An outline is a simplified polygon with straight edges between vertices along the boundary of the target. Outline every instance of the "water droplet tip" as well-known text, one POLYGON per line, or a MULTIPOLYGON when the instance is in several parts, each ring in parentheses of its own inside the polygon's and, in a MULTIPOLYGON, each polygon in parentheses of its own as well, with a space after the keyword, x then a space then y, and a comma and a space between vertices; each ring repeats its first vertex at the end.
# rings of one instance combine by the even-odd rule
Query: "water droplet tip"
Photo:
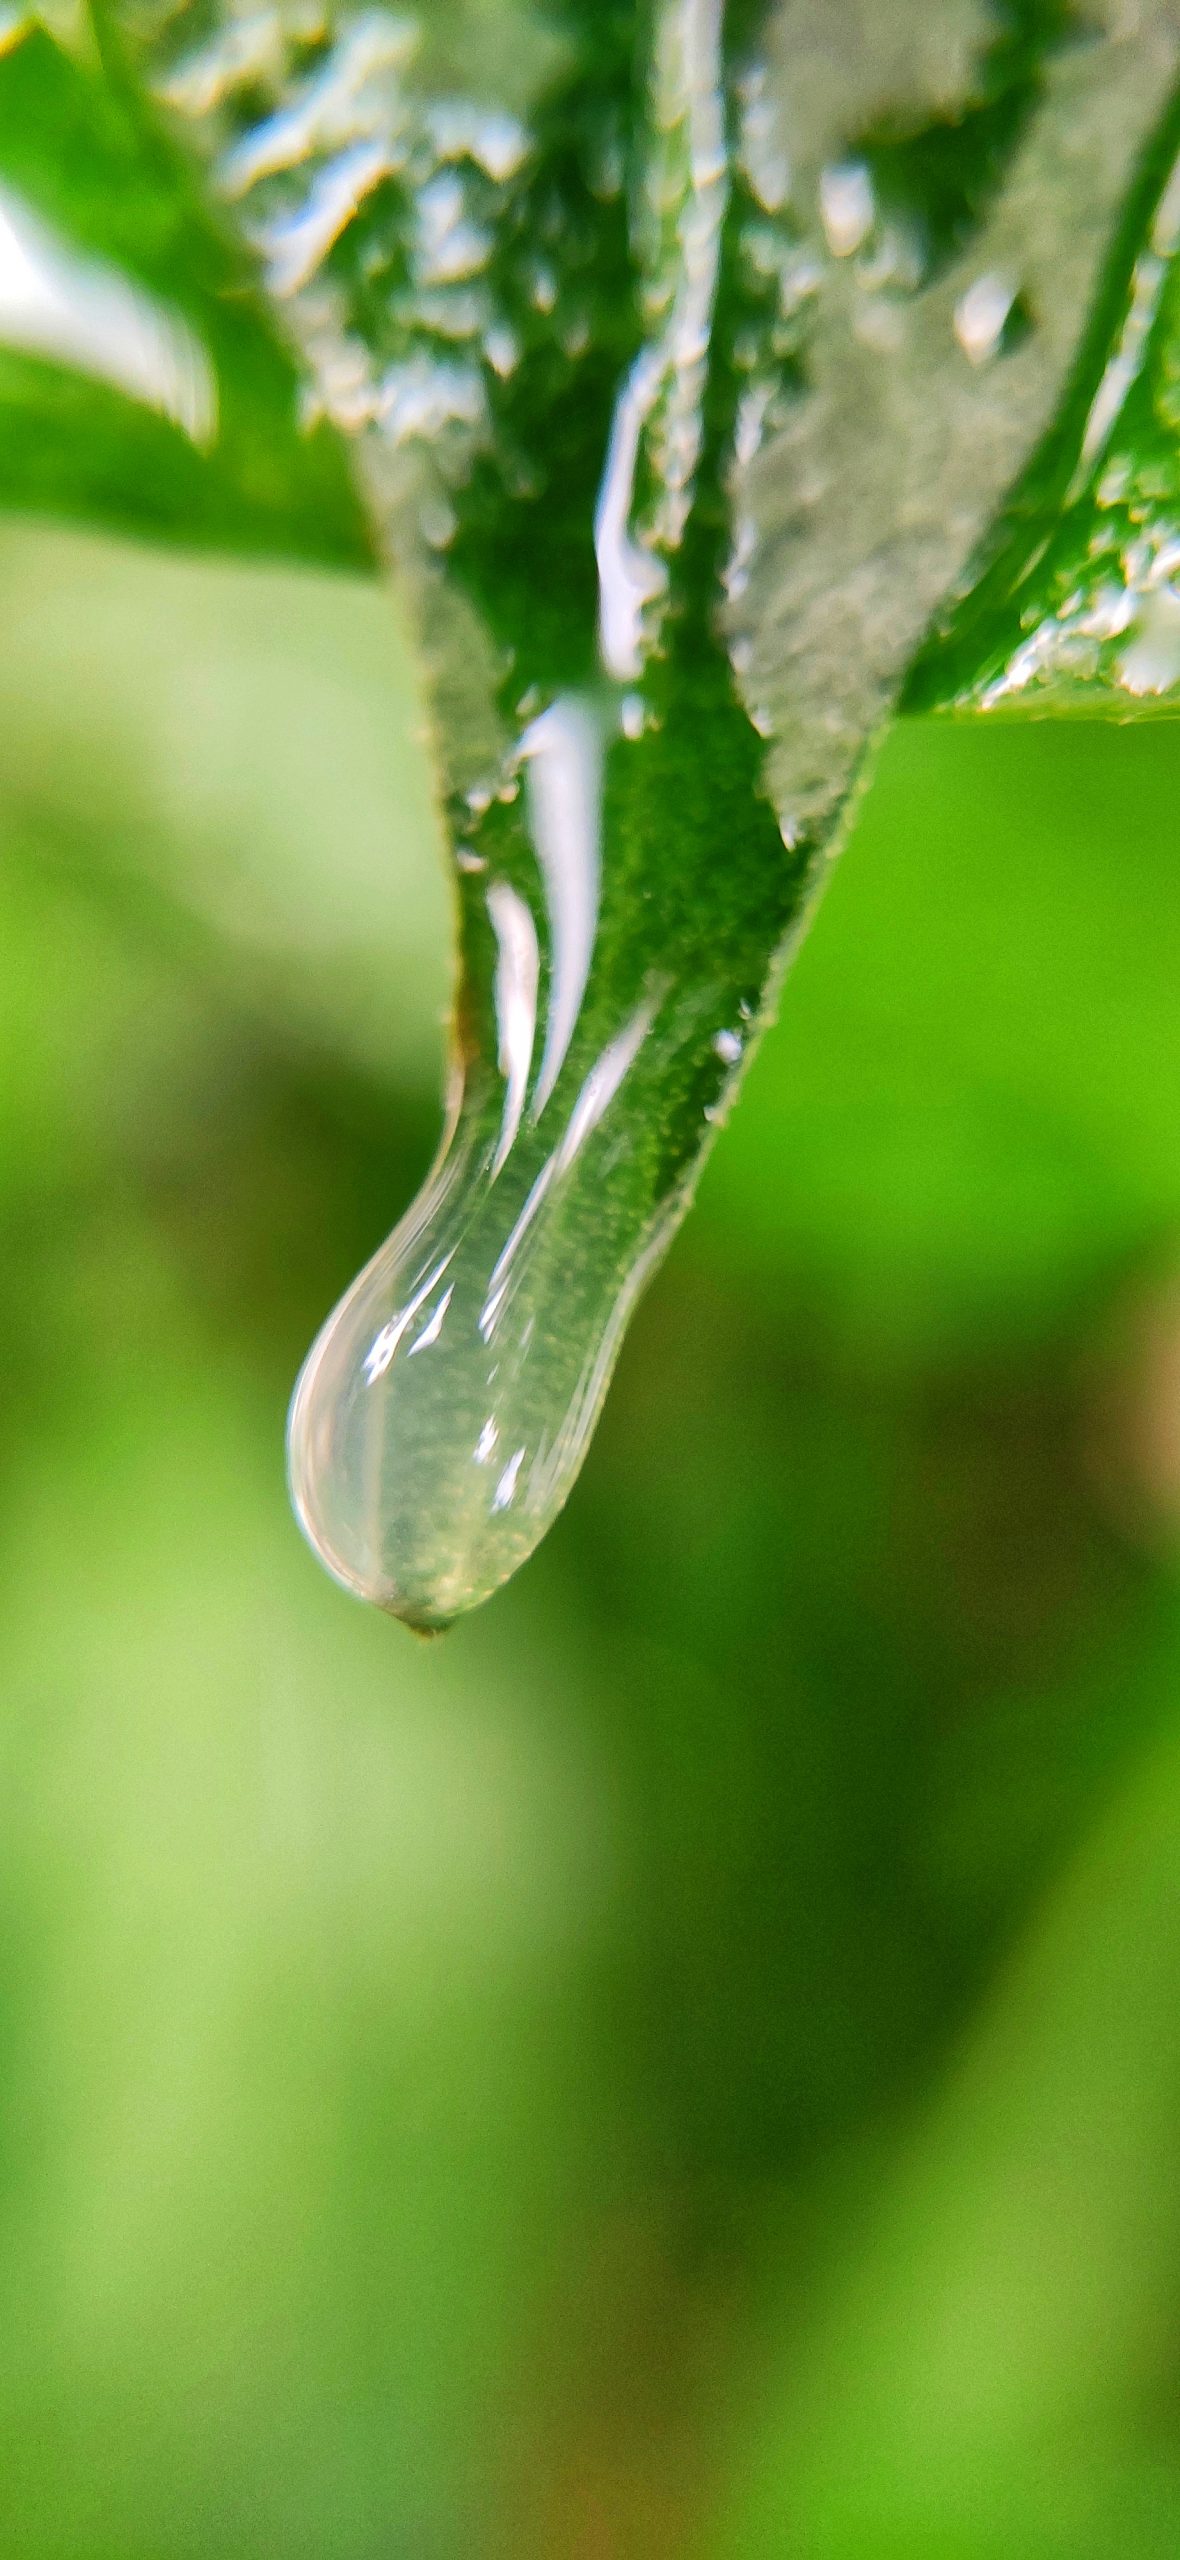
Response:
POLYGON ((446 1635, 455 1623, 454 1615, 434 1615, 419 1605, 406 1602, 393 1593, 381 1602, 383 1613, 399 1622, 421 1643, 429 1644, 446 1635))

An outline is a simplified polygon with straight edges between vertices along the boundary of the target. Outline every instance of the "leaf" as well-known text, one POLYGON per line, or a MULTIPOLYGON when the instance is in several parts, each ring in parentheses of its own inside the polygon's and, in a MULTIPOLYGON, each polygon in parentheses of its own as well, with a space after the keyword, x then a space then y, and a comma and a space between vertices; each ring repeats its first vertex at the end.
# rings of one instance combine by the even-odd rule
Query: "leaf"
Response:
MULTIPOLYGON (((172 173, 201 157, 306 365, 309 409, 351 438, 379 534, 416 608, 459 894, 461 963, 448 1150, 421 1201, 322 1334, 295 1405, 292 1476, 303 1524, 344 1583, 425 1624, 443 1623, 514 1571, 565 1499, 599 1408, 630 1306, 669 1242, 768 1011, 884 719, 947 596, 998 595, 995 528, 1014 484, 1070 499, 1060 446, 1127 375, 1126 309, 1144 306, 1143 224, 1165 254, 1180 27, 1170 0, 1147 0, 1131 30, 1115 0, 1084 17, 1065 1, 845 0, 837 7, 660 0, 637 78, 634 13, 619 0, 559 0, 537 9, 473 1, 422 21, 377 10, 329 27, 126 9, 119 28, 169 127, 172 173)), ((105 35, 106 73, 121 115, 133 91, 105 35)), ((152 253, 143 280, 161 291, 170 259, 152 253)), ((955 619, 945 662, 964 663, 955 619)))
POLYGON ((322 423, 308 434, 299 426, 297 371, 267 312, 242 249, 203 202, 186 157, 164 133, 138 86, 122 77, 113 52, 101 62, 71 56, 43 30, 27 27, 0 54, 0 494, 9 508, 74 516, 172 541, 357 566, 370 562, 373 548, 338 440, 322 423))
POLYGON ((1060 415, 1002 513, 975 585, 942 616, 906 690, 908 707, 1133 713, 1168 706, 1180 678, 1180 352, 1180 120, 1169 114, 1146 165, 1098 328, 1092 329, 1060 415))
POLYGON ((1121 230, 1128 191, 1133 192, 1132 231, 1144 213, 1141 155, 1148 150, 1148 186, 1176 147, 1168 101, 1180 62, 1176 22, 1167 6, 1145 10, 1129 34, 1111 7, 1082 20, 1072 9, 1018 4, 998 14, 894 5, 862 12, 876 39, 867 55, 857 44, 861 11, 824 12, 821 38, 809 0, 797 0, 777 17, 768 75, 803 212, 812 287, 800 349, 802 390, 752 470, 751 500, 757 526, 750 684, 772 727, 775 798, 804 825, 824 828, 948 591, 970 585, 1007 491, 1075 391, 1079 341, 1092 325, 1083 362, 1102 364, 1131 247, 1121 230))

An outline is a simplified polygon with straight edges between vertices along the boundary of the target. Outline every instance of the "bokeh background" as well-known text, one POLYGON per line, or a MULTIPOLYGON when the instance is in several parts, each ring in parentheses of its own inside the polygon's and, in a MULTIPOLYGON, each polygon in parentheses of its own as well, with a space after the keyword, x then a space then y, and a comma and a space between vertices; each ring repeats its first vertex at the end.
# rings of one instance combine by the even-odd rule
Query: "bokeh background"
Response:
POLYGON ((448 927, 405 644, 391 600, 357 580, 195 563, 24 524, 0 533, 0 1283, 5 1335, 0 1520, 0 2549, 33 2560, 1174 2560, 1180 2545, 1180 732, 1173 726, 903 724, 895 731, 696 1210, 635 1323, 596 1445, 565 1517, 516 1586, 429 1647, 344 1598, 305 1552, 286 1509, 281 1436, 292 1376, 321 1315, 409 1198, 435 1143, 448 927))

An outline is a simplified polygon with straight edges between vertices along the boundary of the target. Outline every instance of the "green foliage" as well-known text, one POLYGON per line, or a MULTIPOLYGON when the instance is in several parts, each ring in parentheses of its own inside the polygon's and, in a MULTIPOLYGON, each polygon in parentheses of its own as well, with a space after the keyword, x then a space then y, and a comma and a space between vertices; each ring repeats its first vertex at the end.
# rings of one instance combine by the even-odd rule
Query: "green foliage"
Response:
MULTIPOLYGON (((74 51, 30 21, 9 38, 0 61, 0 181, 53 227, 58 242, 147 287, 158 307, 186 323, 213 372, 217 424, 205 438, 87 374, 8 344, 0 354, 0 496, 10 508, 75 516, 189 544, 354 565, 373 561, 373 545, 339 439, 326 424, 298 425, 298 371, 227 210, 214 208, 205 173, 176 117, 150 101, 136 13, 127 30, 106 10, 81 21, 74 51)), ((1015 490, 982 537, 970 579, 948 560, 955 600, 914 668, 911 705, 1070 704, 1088 687, 1117 694, 1124 707, 1159 704, 1174 684, 1166 587, 1174 515, 1174 217, 1166 191, 1177 141, 1170 113, 1152 139, 1155 20, 1143 27, 1141 153, 1087 333, 1076 313, 1079 352, 1056 418, 1030 457, 1013 448, 1015 490), (1083 454, 1087 422, 1104 378, 1108 415, 1083 454)), ((922 106, 923 67, 914 43, 913 94, 862 117, 834 30, 818 88, 805 16, 785 10, 780 52, 803 51, 816 114, 872 177, 881 224, 894 226, 930 284, 963 257, 985 266, 990 229, 1015 168, 1035 177, 1037 123, 1052 123, 1054 64, 1080 49, 1081 75, 1068 74, 1077 117, 1100 96, 1106 35, 1054 1, 1012 0, 957 96, 935 113, 922 106)), ((487 551, 475 588, 494 619, 522 632, 530 616, 510 610, 524 552, 535 555, 535 652, 559 665, 542 619, 553 614, 538 539, 578 563, 569 524, 584 513, 599 442, 593 391, 583 378, 552 393, 529 367, 504 389, 503 452, 549 491, 524 548, 487 503, 471 508, 467 544, 487 551), (567 469, 564 445, 582 435, 584 469, 567 469)), ((461 78, 521 108, 543 91, 566 99, 551 158, 533 165, 496 253, 507 282, 527 240, 545 235, 584 75, 563 86, 586 36, 579 13, 461 8, 456 0, 432 24, 423 73, 443 93, 461 78)), ((628 75, 635 34, 626 11, 593 17, 590 80, 607 100, 628 75)), ((885 67, 908 41, 907 0, 889 0, 872 39, 885 67)), ((947 62, 958 61, 971 20, 957 5, 945 7, 947 62)), ((606 298, 627 338, 625 267, 616 255, 606 298)), ((563 198, 563 250, 577 268, 577 219, 563 198)), ((617 353, 595 334, 594 353, 617 375, 617 353)), ((527 336, 537 320, 522 303, 512 314, 527 336)), ((869 95, 876 55, 868 50, 860 88, 869 95)), ((600 204, 595 218, 613 235, 616 213, 600 204)), ((944 395, 932 370, 926 392, 936 404, 944 395)))
POLYGON ((42 30, 31 28, 9 40, 0 58, 0 184, 51 228, 52 250, 101 262, 102 272, 146 287, 157 312, 190 332, 198 362, 211 368, 213 420, 210 433, 193 433, 99 380, 8 345, 0 347, 0 501, 10 509, 80 518, 183 544, 357 566, 372 562, 372 544, 337 437, 321 424, 308 433, 298 425, 298 373, 261 299, 249 260, 205 198, 195 171, 107 42, 101 58, 75 58, 42 30))
POLYGON ((1180 519, 1180 397, 1180 203, 1176 178, 1180 107, 1165 115, 1129 203, 1098 308, 1088 328, 1062 410, 1001 513, 976 583, 941 619, 910 677, 907 707, 1132 713, 1168 707, 1180 677, 1172 584, 1180 519))

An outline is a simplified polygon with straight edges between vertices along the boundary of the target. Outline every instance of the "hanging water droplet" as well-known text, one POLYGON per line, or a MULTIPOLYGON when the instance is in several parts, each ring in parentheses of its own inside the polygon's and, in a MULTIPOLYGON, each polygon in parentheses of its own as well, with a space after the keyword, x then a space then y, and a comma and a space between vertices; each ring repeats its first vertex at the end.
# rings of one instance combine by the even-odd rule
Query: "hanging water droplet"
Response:
MULTIPOLYGON (((504 1127, 498 1131, 490 1086, 466 1103, 452 1141, 422 1198, 345 1298, 312 1351, 296 1393, 291 1418, 291 1479, 300 1520, 331 1569, 348 1586, 421 1627, 440 1626, 493 1591, 531 1551, 565 1498, 601 1402, 626 1314, 664 1238, 658 1213, 635 1229, 633 1196, 611 1178, 612 1120, 646 1047, 657 1049, 665 988, 655 979, 560 1109, 519 1130, 520 1067, 531 1024, 501 1081, 504 1127)), ((503 1023, 522 1002, 528 973, 504 998, 503 1023)))

